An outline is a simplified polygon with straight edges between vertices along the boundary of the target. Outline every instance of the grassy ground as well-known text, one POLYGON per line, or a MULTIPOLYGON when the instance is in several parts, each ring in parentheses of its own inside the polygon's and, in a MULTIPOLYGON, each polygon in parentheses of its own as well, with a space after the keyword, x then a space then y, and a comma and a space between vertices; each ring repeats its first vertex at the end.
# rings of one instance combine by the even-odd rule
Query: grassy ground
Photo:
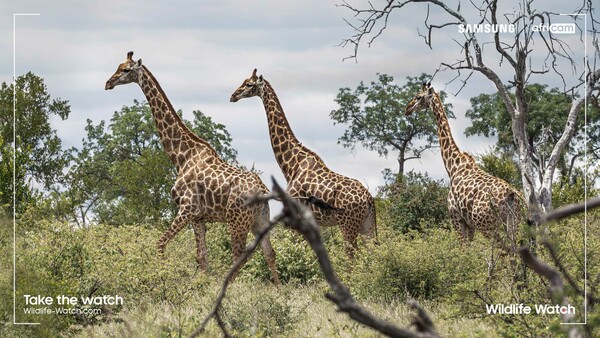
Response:
MULTIPOLYGON (((349 319, 347 315, 337 312, 334 306, 322 296, 327 287, 322 283, 308 286, 287 284, 278 289, 271 285, 238 281, 231 286, 225 308, 225 319, 232 327, 231 331, 236 336, 276 336, 299 337, 378 337, 380 334, 349 319)), ((83 328, 77 337, 174 337, 185 336, 195 329, 208 312, 207 305, 212 303, 220 286, 215 282, 209 286, 210 291, 203 297, 199 297, 186 306, 178 307, 168 304, 145 304, 132 309, 124 309, 119 315, 120 320, 102 325, 83 328)), ((434 302, 427 301, 422 304, 432 316, 440 333, 447 337, 496 337, 493 326, 478 319, 454 318, 450 317, 452 310, 446 305, 434 302)), ((412 312, 406 305, 398 302, 387 304, 366 301, 361 304, 383 318, 400 325, 406 326, 412 312)), ((208 327, 207 336, 218 336, 220 332, 214 321, 208 327)))
MULTIPOLYGON (((154 244, 162 231, 137 225, 117 227, 101 226, 75 230, 64 224, 45 221, 19 225, 17 233, 17 321, 40 321, 41 325, 30 327, 12 326, 12 223, 5 219, 0 225, 0 295, 4 301, 0 305, 0 337, 178 337, 190 335, 211 309, 231 260, 228 236, 224 225, 213 225, 208 232, 210 270, 208 274, 197 271, 194 258, 195 244, 190 230, 184 231, 170 243, 164 257, 157 257, 154 244), (102 306, 103 314, 95 316, 49 315, 26 315, 22 313, 24 294, 81 296, 121 295, 125 300, 123 306, 102 306)), ((326 229, 323 234, 333 261, 358 302, 382 318, 401 326, 408 326, 413 312, 405 305, 407 297, 416 298, 433 319, 440 335, 448 337, 551 336, 561 333, 558 316, 514 317, 486 316, 484 303, 551 302, 544 282, 530 273, 526 279, 515 278, 519 268, 493 250, 488 241, 479 236, 468 246, 461 245, 455 233, 444 228, 421 233, 402 234, 381 225, 379 233, 381 245, 374 247, 363 247, 357 257, 351 274, 346 273, 341 237, 336 229, 326 229)), ((271 239, 277 253, 278 266, 284 285, 278 289, 270 283, 270 274, 260 254, 254 256, 228 291, 224 305, 223 318, 234 336, 337 337, 375 337, 377 333, 351 320, 323 296, 329 289, 321 277, 310 249, 297 235, 283 228, 277 228, 271 239)), ((575 220, 554 226, 548 230, 556 238, 557 250, 575 278, 581 277, 581 222, 575 220)), ((600 230, 592 228, 588 230, 588 248, 593 254, 588 257, 588 272, 592 277, 588 286, 595 291, 599 278, 596 253, 600 248, 600 230)), ((220 332, 213 320, 208 327, 207 336, 219 336, 220 332)), ((593 323, 600 318, 597 310, 589 310, 589 321, 593 323)), ((571 291, 567 290, 575 305, 580 301, 571 291)), ((540 249, 541 258, 549 260, 540 249)))

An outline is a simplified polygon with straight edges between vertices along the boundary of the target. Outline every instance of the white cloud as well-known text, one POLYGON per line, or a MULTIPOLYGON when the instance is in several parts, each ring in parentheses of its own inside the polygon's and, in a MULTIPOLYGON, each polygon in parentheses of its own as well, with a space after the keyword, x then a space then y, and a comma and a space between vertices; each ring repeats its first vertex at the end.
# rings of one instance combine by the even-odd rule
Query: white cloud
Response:
MULTIPOLYGON (((68 121, 53 120, 53 124, 67 146, 78 146, 84 135, 85 119, 108 120, 114 111, 144 97, 139 88, 133 85, 119 87, 109 92, 104 91, 104 83, 131 49, 147 65, 159 81, 176 109, 183 109, 187 118, 197 108, 220 123, 224 123, 232 135, 242 163, 250 167, 253 163, 265 173, 264 179, 279 172, 269 144, 264 110, 258 99, 229 103, 230 94, 255 67, 273 84, 297 137, 322 156, 331 168, 367 183, 372 193, 382 182, 381 171, 387 167, 394 169, 397 164, 392 155, 388 160, 358 146, 354 153, 335 142, 343 132, 343 126, 333 126, 328 113, 336 107, 333 100, 340 87, 356 87, 361 80, 368 82, 375 79, 377 72, 392 75, 401 85, 405 77, 434 72, 441 61, 455 61, 461 48, 451 39, 458 37, 451 29, 434 32, 434 50, 429 49, 417 34, 417 27, 423 32, 424 7, 413 6, 392 16, 388 28, 370 47, 362 44, 357 64, 353 60, 341 61, 353 51, 336 45, 353 34, 352 29, 343 22, 343 18, 351 18, 351 12, 334 5, 340 1, 187 1, 164 4, 144 1, 113 1, 98 2, 62 1, 57 2, 25 1, 13 6, 2 5, 2 13, 25 11, 42 13, 40 17, 19 19, 17 53, 18 73, 32 71, 44 78, 51 94, 71 101, 72 113, 68 121)), ((493 86, 479 75, 475 75, 458 96, 448 96, 458 119, 450 121, 458 145, 465 150, 476 153, 486 149, 492 142, 482 138, 465 138, 463 131, 470 123, 463 115, 469 106, 469 98, 483 92, 494 92, 493 86)), ((425 154, 424 159, 407 163, 408 170, 427 171, 433 178, 446 178, 438 149, 425 154)), ((5 51, 12 50, 12 20, 2 20, 0 46, 5 51)), ((0 81, 10 81, 12 76, 12 54, 1 53, 0 81)), ((443 88, 456 73, 446 72, 436 75, 434 85, 451 93, 459 88, 456 84, 443 88)), ((431 20, 437 20, 440 13, 432 13, 431 20)), ((511 79, 509 73, 502 73, 503 79, 511 79)), ((490 60, 490 64, 497 64, 499 60, 490 60)))

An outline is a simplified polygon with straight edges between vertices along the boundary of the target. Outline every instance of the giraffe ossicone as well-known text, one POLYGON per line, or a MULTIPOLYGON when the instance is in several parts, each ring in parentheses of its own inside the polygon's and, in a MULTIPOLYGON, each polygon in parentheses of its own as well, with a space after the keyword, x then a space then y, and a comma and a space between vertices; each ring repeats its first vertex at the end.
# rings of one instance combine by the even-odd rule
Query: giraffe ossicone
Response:
POLYGON ((230 101, 235 103, 241 99, 256 96, 261 98, 266 113, 270 139, 276 160, 288 184, 286 191, 293 197, 308 203, 320 226, 339 226, 345 242, 345 253, 351 260, 357 245, 356 241, 359 234, 369 237, 376 235, 376 219, 375 204, 373 198, 369 192, 358 180, 349 178, 330 170, 316 153, 301 144, 294 134, 291 128, 276 94, 269 82, 264 79, 262 75, 258 76, 255 68, 250 77, 244 80, 242 84, 231 96, 230 101))
MULTIPOLYGON (((162 235, 157 244, 159 252, 163 251, 168 242, 187 225, 191 224, 195 234, 197 249, 197 262, 201 269, 206 270, 206 256, 207 252, 205 235, 207 222, 226 222, 231 238, 233 258, 234 263, 243 255, 248 234, 251 230, 255 235, 269 225, 269 207, 267 202, 253 205, 246 205, 246 196, 258 194, 263 195, 270 193, 267 188, 256 174, 232 165, 222 160, 210 144, 196 135, 186 126, 173 107, 156 79, 140 60, 133 61, 133 52, 128 52, 126 61, 120 64, 115 72, 106 83, 105 89, 109 90, 118 85, 137 83, 142 90, 151 108, 159 136, 164 149, 177 170, 177 177, 171 192, 172 196, 178 207, 178 212, 169 229, 162 235)), ((275 284, 280 284, 275 262, 275 254, 267 234, 261 242, 261 247, 275 284)))

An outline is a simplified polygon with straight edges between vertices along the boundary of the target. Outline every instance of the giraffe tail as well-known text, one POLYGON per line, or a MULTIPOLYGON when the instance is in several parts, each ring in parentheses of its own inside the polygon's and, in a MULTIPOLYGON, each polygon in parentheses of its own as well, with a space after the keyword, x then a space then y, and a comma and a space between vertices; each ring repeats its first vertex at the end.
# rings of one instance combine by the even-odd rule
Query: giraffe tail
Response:
POLYGON ((361 233, 366 235, 370 237, 374 237, 374 244, 379 245, 377 228, 376 215, 376 210, 375 203, 373 199, 371 199, 368 206, 367 211, 363 220, 362 228, 361 229, 361 233))
POLYGON ((311 204, 315 205, 317 207, 326 211, 344 211, 344 209, 342 208, 338 208, 315 196, 311 196, 304 198, 299 198, 306 201, 311 204))

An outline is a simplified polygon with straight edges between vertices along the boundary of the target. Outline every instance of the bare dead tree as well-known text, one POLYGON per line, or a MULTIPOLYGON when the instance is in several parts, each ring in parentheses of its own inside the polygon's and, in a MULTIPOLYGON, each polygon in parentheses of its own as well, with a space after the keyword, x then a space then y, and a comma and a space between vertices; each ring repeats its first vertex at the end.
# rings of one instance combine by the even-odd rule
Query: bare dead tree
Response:
POLYGON ((345 312, 354 320, 390 337, 426 337, 430 338, 439 337, 431 319, 423 309, 413 300, 408 303, 415 311, 412 321, 415 331, 400 327, 379 318, 358 304, 353 298, 348 287, 341 282, 333 268, 328 254, 323 242, 318 225, 311 211, 284 191, 273 178, 273 193, 265 196, 255 196, 249 199, 247 203, 258 203, 273 199, 280 201, 283 205, 282 212, 272 220, 269 227, 263 229, 252 244, 247 248, 245 253, 235 264, 227 275, 222 285, 221 291, 212 309, 200 326, 190 335, 195 338, 204 331, 210 319, 214 318, 225 337, 230 337, 225 324, 220 316, 220 309, 231 277, 237 266, 241 265, 252 255, 261 239, 270 231, 275 223, 281 222, 286 226, 299 232, 310 245, 315 254, 322 272, 332 291, 324 296, 338 306, 339 311, 345 312))
MULTIPOLYGON (((519 7, 513 12, 499 13, 498 0, 482 0, 481 5, 469 0, 470 7, 467 11, 461 10, 461 2, 451 8, 445 0, 387 0, 378 8, 370 2, 363 8, 359 8, 345 1, 338 5, 350 11, 354 18, 346 21, 354 31, 353 36, 342 41, 341 46, 352 46, 352 54, 347 57, 356 59, 361 44, 369 45, 387 30, 391 13, 408 11, 405 7, 426 5, 424 24, 427 33, 418 32, 428 46, 433 49, 433 36, 435 32, 448 27, 455 29, 475 24, 496 26, 500 23, 514 28, 514 33, 506 34, 497 29, 492 34, 491 41, 480 42, 478 34, 473 30, 464 30, 460 39, 455 39, 459 56, 457 60, 441 62, 437 71, 451 70, 457 72, 455 79, 462 79, 459 92, 474 73, 479 73, 493 83, 510 115, 512 132, 518 155, 524 192, 533 207, 531 212, 544 214, 552 210, 552 179, 560 158, 574 136, 577 125, 576 121, 588 99, 600 91, 600 49, 598 39, 598 26, 600 22, 595 18, 591 0, 584 0, 571 16, 579 32, 579 38, 582 42, 590 34, 593 56, 580 62, 564 37, 549 30, 539 30, 540 25, 551 25, 561 14, 535 8, 533 0, 518 1, 512 4, 519 7), (564 91, 573 98, 563 133, 553 145, 548 157, 537 162, 534 157, 534 147, 527 132, 526 125, 531 113, 525 94, 526 84, 536 75, 552 76, 563 83, 564 91), (446 18, 440 23, 430 23, 430 14, 432 10, 446 18), (574 84, 569 88, 565 74, 570 72, 579 75, 574 84), (500 68, 506 66, 511 70, 512 78, 504 79, 500 76, 500 68), (486 44, 494 47, 484 51, 486 44), (586 14, 588 19, 585 26, 583 18, 586 14), (533 62, 534 57, 544 62, 533 62), (491 66, 489 60, 498 63, 491 66)), ((414 17, 415 10, 406 13, 414 17)), ((541 219, 541 215, 534 215, 533 219, 541 219)))

